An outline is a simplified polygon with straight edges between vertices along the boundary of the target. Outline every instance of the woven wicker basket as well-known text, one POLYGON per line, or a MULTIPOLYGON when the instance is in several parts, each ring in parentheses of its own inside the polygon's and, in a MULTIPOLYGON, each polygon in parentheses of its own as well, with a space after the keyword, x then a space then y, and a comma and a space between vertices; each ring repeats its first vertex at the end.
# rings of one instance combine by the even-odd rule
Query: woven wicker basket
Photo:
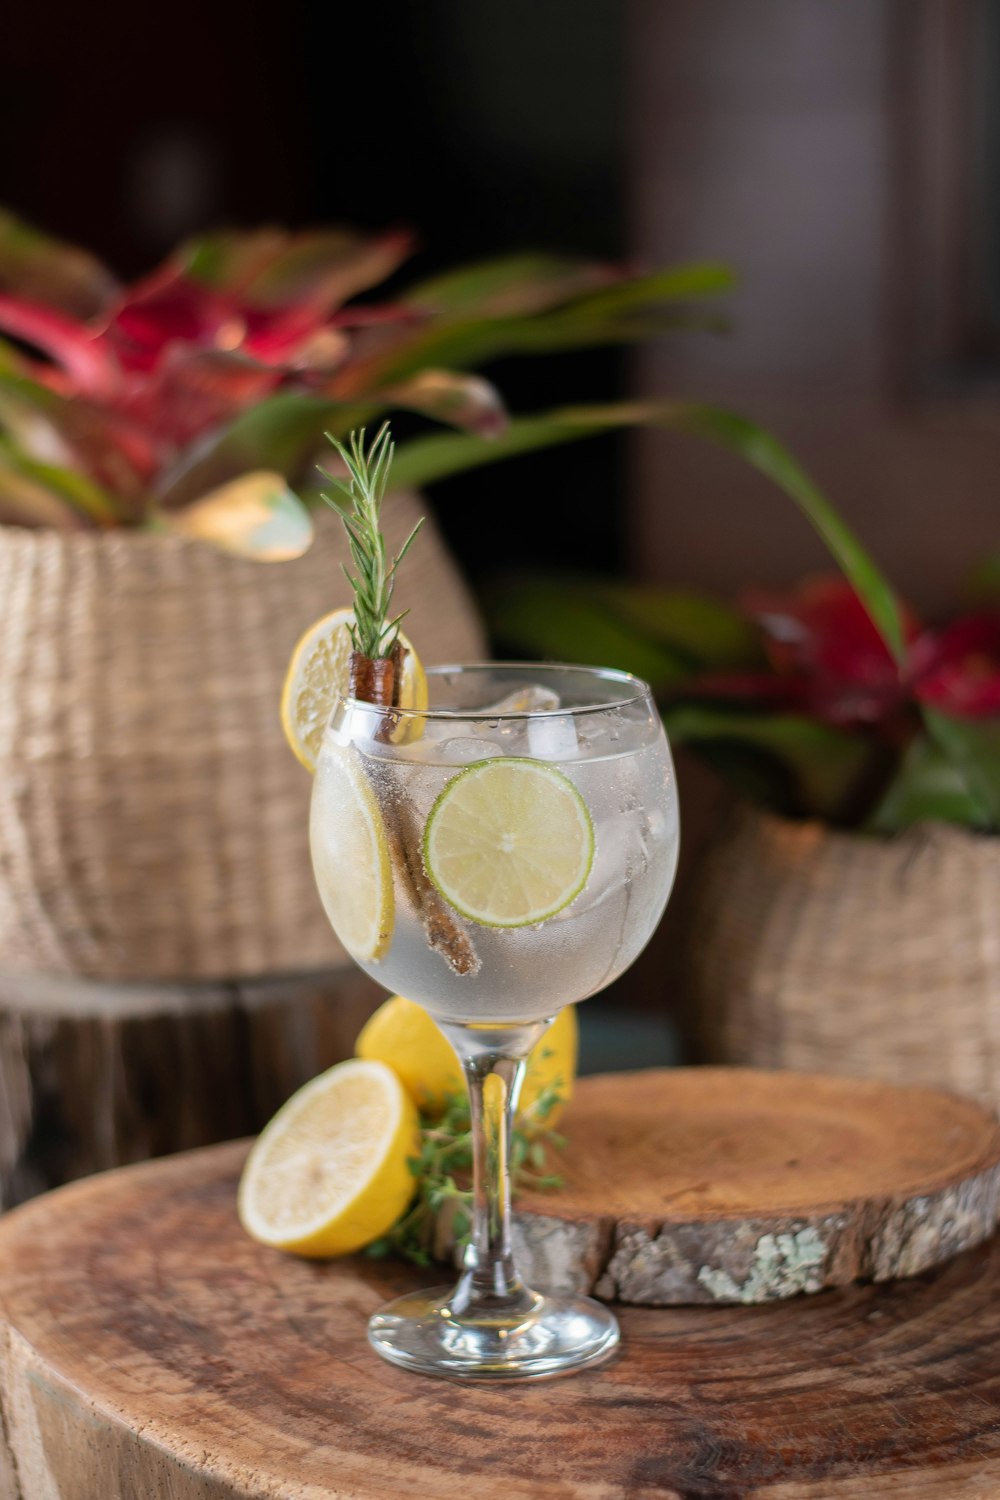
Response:
POLYGON ((694 1029, 708 1059, 737 1064, 828 1071, 948 1087, 996 1105, 1000 1102, 1000 841, 935 823, 883 840, 829 830, 820 824, 797 824, 745 808, 735 814, 704 858, 691 897, 686 985, 694 1029))
MULTIPOLYGON (((89 537, 0 527, 0 970, 101 977, 198 979, 308 970, 343 961, 313 888, 306 836, 310 780, 286 747, 278 719, 279 694, 290 652, 300 633, 319 615, 347 601, 342 527, 326 516, 310 553, 295 562, 273 565, 238 560, 196 543, 124 532, 89 537)), ((481 656, 484 640, 467 592, 432 525, 410 553, 397 598, 413 612, 408 627, 426 661, 481 656)), ((389 543, 399 545, 422 508, 412 496, 396 496, 385 505, 389 543)))

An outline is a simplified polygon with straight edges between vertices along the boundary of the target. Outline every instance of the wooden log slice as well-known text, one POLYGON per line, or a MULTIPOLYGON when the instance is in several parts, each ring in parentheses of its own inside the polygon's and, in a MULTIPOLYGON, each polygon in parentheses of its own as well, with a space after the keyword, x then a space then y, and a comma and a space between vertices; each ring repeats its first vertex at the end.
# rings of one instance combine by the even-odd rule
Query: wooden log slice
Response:
POLYGON ((121 983, 0 975, 0 1210, 85 1174, 258 1131, 296 1087, 327 1066, 351 1054, 356 1034, 385 992, 353 965, 322 973, 217 983, 121 983))
POLYGON ((884 1286, 864 1285, 760 1307, 622 1308, 623 1351, 605 1367, 560 1381, 472 1388, 407 1373, 381 1362, 366 1345, 365 1321, 384 1299, 417 1285, 423 1276, 402 1264, 358 1258, 327 1264, 285 1258, 248 1240, 235 1219, 235 1188, 244 1148, 228 1145, 108 1174, 39 1199, 0 1221, 0 1500, 394 1500, 405 1495, 437 1500, 823 1500, 992 1500, 1000 1491, 1000 1244, 984 1245, 921 1277, 884 1286))
POLYGON ((529 1282, 553 1289, 578 1289, 632 1303, 759 1302, 867 1278, 879 1281, 916 1274, 989 1237, 1000 1218, 1000 1128, 985 1107, 943 1092, 816 1075, 699 1068, 583 1078, 564 1123, 569 1145, 560 1162, 565 1188, 517 1200, 517 1246, 529 1282))

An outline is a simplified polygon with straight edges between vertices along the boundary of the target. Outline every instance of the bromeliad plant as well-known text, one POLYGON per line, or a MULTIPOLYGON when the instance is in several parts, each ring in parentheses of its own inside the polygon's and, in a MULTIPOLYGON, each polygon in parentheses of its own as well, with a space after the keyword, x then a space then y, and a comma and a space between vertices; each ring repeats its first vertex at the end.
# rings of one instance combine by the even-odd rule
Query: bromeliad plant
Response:
POLYGON ((828 503, 770 438, 765 450, 782 471, 785 486, 824 537, 846 575, 810 579, 789 594, 750 592, 735 609, 700 594, 589 580, 520 579, 498 588, 493 601, 493 631, 506 646, 538 655, 602 661, 633 671, 653 682, 673 744, 687 744, 747 796, 786 815, 817 817, 834 824, 888 834, 923 820, 937 819, 992 834, 1000 828, 1000 565, 980 569, 978 607, 937 629, 920 622, 828 503))
POLYGON ((150 276, 124 287, 86 251, 57 242, 0 211, 0 522, 74 529, 121 527, 169 529, 264 559, 299 555, 311 540, 310 509, 320 486, 313 462, 325 430, 338 437, 392 409, 409 410, 462 430, 457 448, 426 436, 399 448, 394 482, 421 483, 482 461, 491 437, 513 453, 651 416, 625 405, 548 413, 510 423, 497 388, 471 370, 497 356, 629 341, 678 327, 719 321, 690 305, 729 287, 729 274, 719 265, 690 265, 646 275, 566 257, 526 254, 459 268, 382 302, 354 301, 397 270, 413 248, 407 232, 365 235, 344 228, 292 234, 276 229, 212 234, 185 244, 150 276))

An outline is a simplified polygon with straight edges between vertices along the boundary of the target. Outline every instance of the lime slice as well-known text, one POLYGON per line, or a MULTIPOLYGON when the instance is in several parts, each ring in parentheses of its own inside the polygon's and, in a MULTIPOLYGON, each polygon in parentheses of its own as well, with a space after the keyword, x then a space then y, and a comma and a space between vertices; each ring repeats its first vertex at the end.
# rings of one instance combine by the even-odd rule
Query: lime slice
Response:
POLYGON ((418 1149, 418 1124, 416 1107, 391 1069, 380 1062, 355 1059, 334 1066, 295 1093, 268 1124, 252 1148, 241 1179, 238 1200, 239 1217, 248 1234, 267 1245, 308 1257, 348 1254, 385 1233, 405 1209, 416 1187, 408 1162, 418 1149))
POLYGON ((423 853, 426 870, 442 896, 462 915, 482 925, 506 928, 541 923, 566 908, 583 891, 594 859, 594 829, 587 806, 570 780, 552 765, 524 758, 499 757, 472 763, 447 783, 431 810, 424 833, 423 853))
POLYGON ((353 747, 331 748, 324 761, 312 808, 311 846, 316 882, 329 919, 343 945, 353 957, 362 961, 380 959, 391 941, 394 919, 392 868, 385 826, 375 795, 353 747))
MULTIPOLYGON (((325 726, 334 703, 348 689, 351 652, 353 648, 349 627, 354 623, 353 610, 341 608, 315 622, 302 636, 293 651, 283 687, 280 708, 281 720, 290 748, 307 769, 315 771, 325 726)), ((404 635, 399 634, 404 653, 399 703, 402 709, 421 710, 427 707, 427 682, 423 667, 412 645, 404 635)))

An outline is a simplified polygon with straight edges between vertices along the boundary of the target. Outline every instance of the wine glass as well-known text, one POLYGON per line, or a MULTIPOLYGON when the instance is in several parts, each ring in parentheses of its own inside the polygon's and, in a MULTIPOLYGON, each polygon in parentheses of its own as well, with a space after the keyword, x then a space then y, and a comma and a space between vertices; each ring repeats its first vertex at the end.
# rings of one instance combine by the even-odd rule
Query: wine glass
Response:
POLYGON ((663 727, 647 685, 622 671, 565 665, 471 664, 429 670, 430 709, 400 712, 342 697, 333 708, 319 759, 311 809, 311 844, 318 887, 331 922, 354 959, 383 985, 421 1004, 439 1024, 461 1060, 470 1095, 474 1170, 472 1237, 457 1286, 410 1293, 378 1311, 369 1324, 369 1341, 390 1362, 425 1373, 479 1379, 549 1377, 607 1358, 620 1336, 610 1309, 586 1297, 537 1293, 521 1282, 510 1244, 509 1133, 527 1056, 561 1008, 602 990, 636 959, 660 919, 675 877, 679 832, 675 777, 663 727))

